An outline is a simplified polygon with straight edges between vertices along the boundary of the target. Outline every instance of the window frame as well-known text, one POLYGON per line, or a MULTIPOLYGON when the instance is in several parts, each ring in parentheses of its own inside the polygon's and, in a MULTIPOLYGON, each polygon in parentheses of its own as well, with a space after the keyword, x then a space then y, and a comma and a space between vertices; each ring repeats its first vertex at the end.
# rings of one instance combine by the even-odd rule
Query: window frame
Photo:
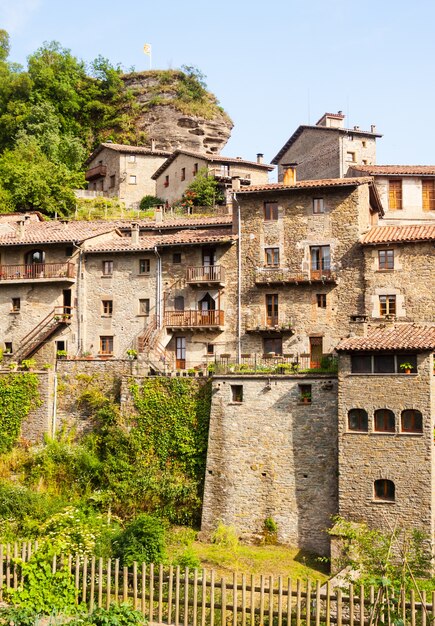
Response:
POLYGON ((239 384, 235 385, 236 384, 232 384, 230 385, 231 395, 231 403, 236 404, 242 404, 243 402, 243 385, 239 384))
POLYGON ((314 197, 313 200, 312 210, 313 214, 321 214, 325 213, 325 207, 324 198, 322 197, 314 197))
POLYGON ((384 295, 379 295, 379 313, 380 317, 385 317, 388 315, 397 315, 397 299, 396 294, 386 294, 384 295))
POLYGON ((108 317, 112 317, 113 315, 113 300, 111 299, 105 299, 101 301, 102 307, 102 316, 108 317))
POLYGON ((102 260, 102 272, 103 276, 111 276, 113 275, 113 271, 114 263, 112 259, 102 260))
POLYGON ((368 353, 360 353, 356 352, 351 354, 351 374, 358 375, 394 375, 398 374, 403 375, 407 374, 399 367, 403 363, 411 363, 413 367, 413 372, 417 373, 418 369, 417 357, 417 353, 372 352, 368 353), (394 369, 387 372, 383 372, 379 371, 379 362, 375 363, 377 359, 388 355, 394 357, 394 369))
POLYGON ((280 251, 279 247, 268 247, 264 249, 265 258, 264 259, 265 267, 280 267, 280 251))
POLYGON ((388 479, 378 479, 374 481, 373 488, 373 499, 377 501, 388 502, 395 502, 395 486, 394 482, 388 479))
POLYGON ((316 293, 316 300, 317 308, 326 309, 327 307, 327 294, 325 293, 316 293))
POLYGON ((177 265, 182 263, 182 256, 181 252, 174 252, 172 255, 172 263, 177 265))
POLYGON ((144 317, 149 317, 150 313, 150 298, 139 298, 138 303, 138 315, 144 317))
POLYGON ((378 250, 378 270, 390 271, 394 270, 395 260, 394 249, 389 248, 387 249, 382 249, 378 250))
POLYGON ((373 423, 373 432, 378 433, 387 433, 394 434, 396 431, 396 417, 394 413, 391 409, 382 408, 374 410, 373 423))
POLYGON ((142 275, 150 274, 151 268, 151 260, 148 258, 143 258, 139 259, 139 274, 142 275))
POLYGON ((100 350, 99 354, 104 355, 113 355, 114 342, 114 338, 113 335, 103 335, 105 336, 100 336, 100 350))
POLYGON ((278 201, 263 201, 263 215, 264 221, 278 221, 278 201))
POLYGON ((266 322, 266 326, 270 327, 273 326, 277 326, 279 322, 279 295, 276 293, 272 294, 265 294, 265 306, 266 322))
POLYGON ((19 313, 21 310, 21 297, 12 297, 11 300, 11 312, 15 313, 19 313))
POLYGON ((422 412, 416 409, 405 409, 401 411, 400 422, 401 432, 404 433, 423 434, 423 417, 422 412), (405 427, 404 422, 409 416, 411 419, 411 426, 405 427))
POLYGON ((428 179, 422 178, 422 207, 423 211, 435 211, 435 179, 428 178, 428 179))
POLYGON ((350 432, 360 432, 368 433, 368 414, 366 410, 361 408, 353 408, 348 410, 347 419, 347 430, 350 432), (357 427, 351 427, 351 419, 356 417, 357 427))
POLYGON ((392 179, 388 181, 388 206, 389 210, 403 210, 403 182, 400 178, 398 179, 392 179))
POLYGON ((273 353, 281 356, 283 353, 282 338, 281 336, 277 337, 263 337, 263 354, 268 354, 273 353), (271 344, 268 346, 268 342, 271 344))
POLYGON ((180 179, 181 181, 185 181, 186 179, 186 168, 184 167, 182 167, 180 173, 180 179))
POLYGON ((133 174, 129 174, 129 180, 128 184, 131 185, 137 185, 137 176, 133 174))

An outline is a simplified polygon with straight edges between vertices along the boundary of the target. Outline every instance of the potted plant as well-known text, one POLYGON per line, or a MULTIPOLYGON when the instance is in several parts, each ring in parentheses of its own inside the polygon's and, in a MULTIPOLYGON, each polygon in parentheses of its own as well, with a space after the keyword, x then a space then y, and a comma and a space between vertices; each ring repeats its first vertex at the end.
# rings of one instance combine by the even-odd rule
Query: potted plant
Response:
POLYGON ((83 351, 82 357, 87 360, 91 360, 92 359, 92 355, 90 351, 85 351, 84 353, 83 351))
POLYGON ((412 369, 413 369, 413 365, 408 362, 404 362, 399 365, 400 369, 406 373, 404 374, 410 374, 412 369))
POLYGON ((137 359, 138 354, 137 350, 133 349, 128 349, 126 352, 129 360, 133 360, 137 359))
POLYGON ((23 359, 21 363, 21 368, 26 371, 29 371, 33 370, 36 364, 36 363, 35 359, 31 358, 27 359, 23 359))
POLYGON ((303 392, 301 395, 301 400, 303 404, 310 404, 311 402, 311 393, 309 392, 303 392))
POLYGON ((194 377, 196 373, 195 369, 191 368, 187 370, 188 376, 193 377, 194 377))
POLYGON ((67 351, 62 349, 61 350, 57 350, 56 355, 58 360, 59 359, 66 359, 67 355, 67 351))

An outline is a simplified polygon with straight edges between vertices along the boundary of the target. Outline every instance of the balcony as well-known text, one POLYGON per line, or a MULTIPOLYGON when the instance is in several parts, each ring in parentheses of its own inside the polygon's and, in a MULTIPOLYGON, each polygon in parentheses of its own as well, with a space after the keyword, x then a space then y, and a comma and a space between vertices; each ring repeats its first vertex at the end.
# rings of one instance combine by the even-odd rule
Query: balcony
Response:
POLYGON ((200 329, 205 330, 214 329, 218 329, 224 325, 224 311, 218 310, 207 310, 209 311, 191 310, 178 311, 172 310, 166 310, 164 314, 164 327, 171 329, 200 329))
POLYGON ((36 264, 14 265, 0 265, 0 282, 7 284, 19 282, 35 282, 33 281, 47 282, 66 281, 71 282, 75 282, 75 265, 72 263, 34 263, 36 264))
POLYGON ((246 321, 245 326, 246 333, 272 334, 281 333, 287 333, 294 334, 294 325, 291 318, 284 319, 274 318, 269 318, 265 321, 255 320, 250 319, 246 321))
POLYGON ((231 167, 230 168, 222 167, 210 167, 208 170, 208 174, 215 177, 214 178, 218 181, 226 183, 230 183, 233 177, 239 177, 242 185, 251 185, 251 174, 243 170, 231 167))
POLYGON ((257 267, 255 271, 255 281, 256 285, 261 286, 291 284, 296 285, 301 284, 324 283, 336 283, 336 274, 330 270, 311 270, 305 273, 301 273, 296 272, 290 268, 280 267, 257 267))
POLYGON ((217 265, 207 266, 188 267, 186 273, 186 282, 191 285, 196 285, 200 286, 216 284, 223 287, 224 275, 224 268, 217 265))
POLYGON ((96 166, 92 168, 91 168, 85 172, 85 179, 89 181, 106 176, 107 172, 107 166, 100 164, 96 166))

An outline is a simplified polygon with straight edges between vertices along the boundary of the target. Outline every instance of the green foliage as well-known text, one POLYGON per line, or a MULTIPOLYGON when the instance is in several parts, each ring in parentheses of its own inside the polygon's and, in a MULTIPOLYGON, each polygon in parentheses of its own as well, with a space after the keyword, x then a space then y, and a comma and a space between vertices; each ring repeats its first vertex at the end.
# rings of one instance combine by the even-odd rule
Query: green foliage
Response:
POLYGON ((188 185, 181 201, 181 205, 185 207, 194 206, 212 207, 217 204, 221 203, 223 200, 223 196, 218 187, 218 183, 214 177, 208 175, 208 171, 206 167, 200 169, 193 181, 188 185))
POLYGON ((264 520, 263 536, 265 544, 272 545, 277 543, 277 539, 278 527, 276 522, 273 518, 269 517, 264 520))
POLYGON ((101 607, 94 610, 91 614, 83 616, 68 622, 69 626, 130 626, 141 625, 146 626, 147 622, 140 612, 135 610, 129 604, 123 603, 121 604, 111 604, 110 608, 106 609, 101 607))
POLYGON ((38 389, 38 379, 36 375, 28 373, 23 373, 17 375, 9 374, 0 378, 0 453, 10 450, 16 442, 19 436, 22 422, 25 417, 29 414, 31 408, 34 408, 40 404, 38 389))
POLYGON ((231 525, 226 525, 221 521, 219 521, 217 526, 211 537, 212 543, 219 545, 233 551, 237 550, 239 543, 239 539, 235 527, 231 525))
POLYGON ((152 516, 145 514, 139 515, 128 524, 123 532, 118 536, 114 542, 114 552, 116 557, 120 559, 123 565, 127 566, 131 566, 135 561, 139 563, 162 563, 165 558, 165 528, 161 520, 152 516))
POLYGON ((146 195, 141 199, 140 204, 140 209, 144 211, 147 211, 152 208, 159 205, 164 205, 165 201, 155 196, 150 195, 146 195))
POLYGON ((33 610, 23 606, 4 606, 0 608, 0 626, 36 626, 38 617, 33 610))

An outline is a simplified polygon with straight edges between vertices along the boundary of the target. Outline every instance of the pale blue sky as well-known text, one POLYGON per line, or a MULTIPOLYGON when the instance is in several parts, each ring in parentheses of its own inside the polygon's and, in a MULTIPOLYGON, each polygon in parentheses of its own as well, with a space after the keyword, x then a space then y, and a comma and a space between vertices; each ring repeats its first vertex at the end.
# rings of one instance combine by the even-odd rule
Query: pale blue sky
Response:
POLYGON ((367 0, 363 3, 352 0, 272 0, 268 3, 257 0, 126 0, 0 0, 0 26, 9 31, 12 45, 10 59, 25 64, 27 55, 33 52, 45 41, 56 40, 78 57, 88 62, 100 54, 127 68, 148 69, 148 58, 142 52, 144 42, 153 44, 153 68, 176 68, 184 64, 198 66, 207 76, 207 84, 233 119, 235 127, 224 153, 254 160, 256 152, 263 152, 267 161, 274 156, 300 123, 314 123, 326 111, 335 112, 340 109, 347 115, 347 126, 359 125, 364 130, 375 124, 384 137, 378 141, 378 163, 434 164, 435 128, 433 122, 435 39, 435 2, 431 0, 367 0))

